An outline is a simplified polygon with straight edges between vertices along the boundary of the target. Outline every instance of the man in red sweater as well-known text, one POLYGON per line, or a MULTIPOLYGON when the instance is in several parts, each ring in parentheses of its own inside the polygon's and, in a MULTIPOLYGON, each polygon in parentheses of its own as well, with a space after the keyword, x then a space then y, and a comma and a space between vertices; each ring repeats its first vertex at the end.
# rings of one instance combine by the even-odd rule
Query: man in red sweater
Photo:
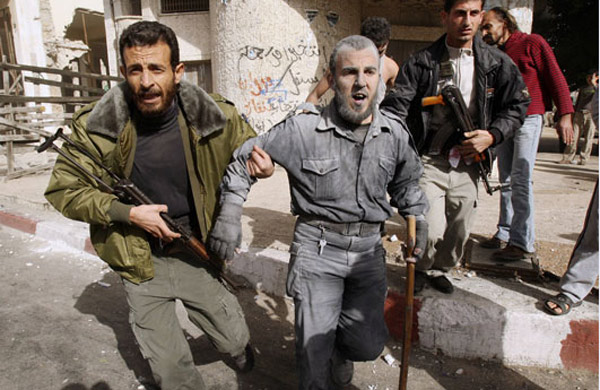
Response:
POLYGON ((482 247, 498 249, 493 256, 496 260, 509 261, 526 260, 535 258, 534 243, 535 242, 532 177, 538 145, 543 123, 542 117, 545 111, 552 111, 552 100, 556 106, 559 118, 556 129, 563 142, 569 144, 573 142, 572 114, 574 111, 567 83, 558 65, 552 50, 544 38, 536 34, 527 34, 520 31, 514 18, 506 9, 495 6, 484 15, 481 30, 485 42, 499 47, 513 60, 518 67, 531 96, 531 100, 523 126, 515 132, 514 138, 503 142, 497 149, 500 180, 503 184, 509 182, 511 186, 501 192, 500 213, 497 232, 492 238, 481 243, 482 247))

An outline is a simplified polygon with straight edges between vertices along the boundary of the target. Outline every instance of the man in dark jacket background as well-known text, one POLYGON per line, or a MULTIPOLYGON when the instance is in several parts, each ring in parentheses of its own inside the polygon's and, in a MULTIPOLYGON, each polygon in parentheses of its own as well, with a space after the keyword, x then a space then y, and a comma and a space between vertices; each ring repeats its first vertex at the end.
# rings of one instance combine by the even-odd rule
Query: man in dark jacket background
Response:
MULTIPOLYGON (((130 310, 130 323, 142 354, 148 360, 157 384, 163 389, 205 389, 204 382, 194 363, 190 348, 176 316, 176 298, 183 302, 190 320, 203 331, 220 352, 232 355, 239 371, 252 369, 253 358, 248 329, 237 298, 226 289, 206 266, 200 263, 176 240, 180 235, 170 231, 160 215, 162 211, 204 240, 208 237, 215 217, 219 183, 234 150, 246 140, 256 135, 249 125, 240 117, 232 104, 218 96, 210 96, 197 86, 182 81, 185 66, 180 62, 177 39, 173 31, 160 23, 143 21, 133 24, 124 31, 119 42, 122 61, 121 71, 126 80, 106 93, 99 102, 85 107, 74 115, 71 139, 121 176, 129 179, 157 204, 136 206, 122 203, 115 195, 100 191, 96 184, 63 158, 58 158, 45 194, 50 203, 67 217, 90 223, 91 240, 98 255, 121 276, 130 310)), ((268 176, 274 169, 268 156, 258 149, 246 170, 258 176, 268 176)), ((83 153, 67 145, 63 149, 77 161, 110 184, 112 179, 83 153)))
POLYGON ((423 259, 418 262, 416 268, 415 291, 419 291, 427 281, 436 289, 445 293, 453 293, 453 287, 445 273, 455 266, 462 257, 475 213, 477 196, 478 170, 472 160, 478 154, 510 138, 523 121, 529 100, 528 94, 519 71, 510 59, 498 50, 485 45, 477 34, 483 14, 484 0, 446 0, 441 15, 447 33, 427 48, 411 56, 403 65, 396 81, 395 91, 382 102, 381 110, 406 122, 423 160, 425 170, 420 182, 421 187, 427 195, 431 208, 427 216, 429 227, 428 243, 423 259), (449 107, 440 106, 422 107, 421 101, 423 97, 438 95, 442 87, 448 84, 455 84, 460 90, 477 130, 459 136, 449 107))

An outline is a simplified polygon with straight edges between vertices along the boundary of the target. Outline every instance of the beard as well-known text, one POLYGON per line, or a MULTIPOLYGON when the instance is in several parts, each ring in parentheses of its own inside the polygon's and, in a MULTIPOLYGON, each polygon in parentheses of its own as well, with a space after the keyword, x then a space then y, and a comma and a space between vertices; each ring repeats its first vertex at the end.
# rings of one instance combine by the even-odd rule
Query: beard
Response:
POLYGON ((500 38, 494 40, 493 36, 490 34, 483 36, 482 39, 486 44, 493 46, 499 46, 499 44, 500 38))
POLYGON ((377 99, 377 95, 373 96, 367 107, 363 112, 359 112, 354 109, 351 105, 347 98, 340 90, 335 82, 332 88, 335 93, 334 98, 335 103, 338 113, 342 119, 349 123, 356 124, 360 124, 372 114, 374 110, 377 99))
POLYGON ((141 90, 135 93, 134 94, 134 101, 137 108, 144 117, 158 117, 165 113, 171 106, 177 91, 177 86, 175 83, 171 83, 162 91, 158 88, 154 88, 147 90, 141 90), (144 102, 144 98, 149 96, 160 96, 160 101, 156 104, 148 104, 144 102))

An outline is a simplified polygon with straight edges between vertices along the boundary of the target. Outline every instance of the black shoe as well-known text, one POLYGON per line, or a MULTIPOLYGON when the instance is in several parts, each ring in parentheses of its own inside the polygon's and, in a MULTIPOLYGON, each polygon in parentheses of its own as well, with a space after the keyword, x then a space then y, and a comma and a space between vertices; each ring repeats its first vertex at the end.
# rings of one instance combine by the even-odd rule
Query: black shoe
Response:
POLYGON ((507 246, 507 242, 496 237, 491 238, 483 241, 478 244, 483 248, 490 249, 502 249, 506 247, 507 246))
POLYGON ((443 275, 438 276, 429 278, 429 284, 435 289, 441 292, 446 294, 450 294, 453 293, 454 289, 453 285, 447 277, 443 275))
POLYGON ((239 372, 244 373, 251 371, 253 369, 255 360, 253 351, 251 345, 247 344, 244 351, 241 355, 235 356, 233 357, 235 362, 236 367, 239 372))
POLYGON ((413 290, 415 294, 421 292, 423 289, 427 281, 428 277, 426 273, 418 271, 415 271, 414 288, 414 290, 413 290))
POLYGON ((336 389, 342 389, 346 386, 351 383, 353 377, 354 369, 353 362, 344 358, 339 352, 335 349, 331 358, 330 373, 331 382, 332 382, 336 389))
POLYGON ((528 252, 522 249, 511 244, 502 249, 493 253, 492 255, 492 259, 498 261, 512 262, 513 261, 530 261, 536 258, 535 252, 528 252))

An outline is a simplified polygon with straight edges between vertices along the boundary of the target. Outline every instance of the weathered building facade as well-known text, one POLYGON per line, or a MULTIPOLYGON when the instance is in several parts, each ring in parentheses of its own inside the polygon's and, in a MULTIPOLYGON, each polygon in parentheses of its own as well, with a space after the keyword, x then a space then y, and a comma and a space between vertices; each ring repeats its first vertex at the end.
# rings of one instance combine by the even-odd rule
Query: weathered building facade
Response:
MULTIPOLYGON (((187 78, 210 91, 217 92, 232 100, 258 132, 266 131, 285 116, 291 109, 304 100, 324 71, 334 44, 344 36, 359 33, 361 21, 368 16, 385 16, 392 25, 392 39, 388 52, 399 64, 413 52, 437 39, 443 32, 440 15, 444 1, 392 0, 244 0, 104 0, 110 74, 117 74, 119 63, 117 43, 119 34, 128 25, 138 20, 156 20, 172 27, 179 38, 181 60, 186 63, 187 78)), ((498 5, 510 8, 516 15, 524 31, 531 31, 533 0, 497 0, 487 2, 486 8, 498 5)))

